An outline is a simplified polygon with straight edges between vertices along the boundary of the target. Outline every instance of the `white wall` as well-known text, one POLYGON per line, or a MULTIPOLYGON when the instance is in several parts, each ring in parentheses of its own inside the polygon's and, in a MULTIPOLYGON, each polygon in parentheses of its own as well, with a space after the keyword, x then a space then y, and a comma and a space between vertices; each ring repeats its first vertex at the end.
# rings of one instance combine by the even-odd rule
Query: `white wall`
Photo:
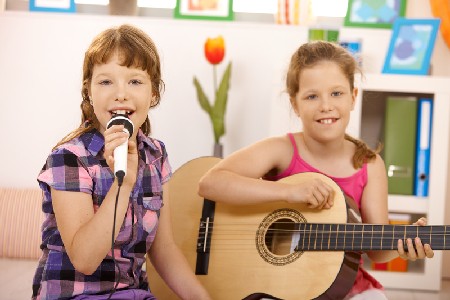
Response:
POLYGON ((153 38, 160 51, 166 88, 160 107, 150 113, 154 136, 165 141, 174 168, 195 157, 212 154, 213 137, 208 116, 199 108, 192 80, 196 74, 209 95, 212 94, 212 68, 204 58, 203 43, 207 37, 223 34, 227 44, 226 62, 230 59, 233 63, 232 79, 229 97, 229 109, 227 113, 227 134, 223 140, 226 154, 268 135, 269 104, 274 90, 280 89, 276 86, 282 75, 280 65, 284 64, 290 54, 304 38, 304 30, 293 28, 282 29, 272 26, 239 25, 230 23, 177 21, 161 19, 109 17, 28 13, 5 13, 0 16, 0 39, 2 46, 0 50, 0 89, 3 93, 0 106, 3 116, 0 120, 1 128, 11 128, 1 133, 4 146, 0 151, 1 164, 6 172, 0 172, 1 186, 36 186, 35 178, 52 146, 67 133, 79 124, 80 114, 79 110, 82 60, 85 50, 95 34, 112 25, 131 22, 148 32, 153 38))
MULTIPOLYGON (((80 83, 83 53, 95 34, 110 26, 125 23, 135 24, 143 29, 153 37, 160 51, 166 88, 161 105, 150 113, 154 136, 161 139, 166 143, 174 170, 190 159, 212 153, 213 136, 208 117, 198 106, 192 80, 193 75, 198 76, 208 95, 212 95, 212 69, 203 56, 203 44, 206 38, 222 34, 227 43, 227 53, 219 73, 230 59, 233 63, 233 67, 227 115, 227 132, 223 139, 225 155, 269 135, 282 134, 287 130, 298 127, 298 123, 290 112, 286 96, 283 92, 283 80, 289 58, 292 52, 307 39, 307 28, 300 26, 285 26, 272 24, 228 22, 188 21, 140 17, 122 17, 56 14, 0 11, 0 111, 4 114, 0 119, 1 128, 9 128, 1 133, 2 143, 9 145, 0 147, 0 164, 4 168, 0 175, 0 186, 36 186, 35 178, 52 146, 79 124, 80 83)), ((351 28, 343 27, 340 34, 342 38, 362 38, 365 73, 377 73, 381 71, 390 37, 391 30, 351 28)), ((450 76, 450 52, 439 34, 432 59, 433 75, 450 76)), ((407 11, 407 17, 432 17, 428 1, 409 0, 407 11)))
MULTIPOLYGON (((212 68, 204 58, 203 45, 206 38, 222 34, 226 41, 227 51, 224 63, 220 64, 219 73, 223 72, 226 63, 231 60, 233 64, 228 110, 226 115, 227 132, 223 139, 225 155, 269 135, 284 133, 285 123, 289 108, 283 89, 284 76, 290 56, 299 45, 307 40, 307 31, 306 27, 226 22, 190 21, 128 17, 94 16, 19 12, 5 12, 0 15, 0 89, 1 93, 0 110, 3 115, 0 119, 1 127, 5 129, 1 134, 0 160, 4 171, 0 173, 0 186, 36 186, 35 179, 53 145, 79 124, 80 114, 79 110, 82 60, 85 50, 95 34, 110 26, 125 23, 135 24, 150 34, 160 51, 166 88, 161 105, 150 113, 154 136, 166 142, 174 169, 194 157, 212 154, 213 137, 208 116, 199 108, 192 80, 194 75, 198 76, 208 95, 212 95, 212 68)), ((385 30, 370 30, 376 39, 366 41, 368 69, 374 71, 381 70, 382 60, 375 45, 387 45, 390 33, 385 30)), ((360 29, 344 29, 342 35, 363 35, 360 29)))

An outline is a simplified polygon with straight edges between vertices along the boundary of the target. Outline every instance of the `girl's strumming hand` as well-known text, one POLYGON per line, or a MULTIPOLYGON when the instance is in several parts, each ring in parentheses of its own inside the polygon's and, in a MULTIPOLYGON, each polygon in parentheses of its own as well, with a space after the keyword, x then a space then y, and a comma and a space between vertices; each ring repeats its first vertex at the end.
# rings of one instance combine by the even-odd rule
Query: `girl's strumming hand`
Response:
POLYGON ((306 204, 309 208, 328 209, 332 207, 334 203, 334 190, 322 180, 316 178, 305 182, 290 186, 288 193, 288 203, 302 203, 306 204))

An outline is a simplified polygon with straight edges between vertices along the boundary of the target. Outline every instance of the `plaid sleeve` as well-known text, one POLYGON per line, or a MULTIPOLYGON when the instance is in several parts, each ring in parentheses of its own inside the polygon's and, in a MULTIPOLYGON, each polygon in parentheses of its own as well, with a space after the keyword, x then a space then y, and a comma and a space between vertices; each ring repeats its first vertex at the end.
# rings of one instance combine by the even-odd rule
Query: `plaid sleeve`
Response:
POLYGON ((162 155, 161 160, 161 169, 160 167, 161 175, 161 183, 163 184, 169 181, 169 180, 172 175, 172 170, 171 166, 169 162, 168 155, 164 143, 158 140, 154 140, 156 145, 160 150, 162 155))
POLYGON ((46 163, 37 178, 39 182, 42 182, 57 190, 70 191, 76 191, 88 193, 92 193, 93 183, 91 176, 90 177, 87 167, 82 162, 81 158, 69 150, 62 148, 64 149, 58 149, 52 152, 47 159, 46 163))

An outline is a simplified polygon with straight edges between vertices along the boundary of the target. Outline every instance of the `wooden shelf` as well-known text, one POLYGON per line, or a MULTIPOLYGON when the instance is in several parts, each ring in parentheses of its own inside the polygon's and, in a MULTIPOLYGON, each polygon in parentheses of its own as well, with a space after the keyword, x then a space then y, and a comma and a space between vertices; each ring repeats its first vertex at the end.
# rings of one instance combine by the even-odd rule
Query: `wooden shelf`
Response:
MULTIPOLYGON (((390 212, 411 214, 413 223, 418 216, 427 216, 429 225, 443 225, 446 197, 448 170, 449 137, 450 133, 450 86, 448 78, 424 76, 377 74, 366 74, 363 80, 358 80, 359 92, 353 114, 349 123, 348 130, 349 134, 361 138, 361 125, 364 121, 364 131, 371 133, 363 139, 369 139, 377 143, 380 123, 384 117, 384 113, 377 102, 371 101, 381 101, 386 95, 399 93, 416 96, 429 95, 433 100, 433 111, 430 166, 429 197, 423 197, 396 195, 388 195, 388 208, 390 212), (371 116, 362 116, 362 106, 364 102, 373 107, 376 112, 370 111, 371 116), (363 99, 365 92, 368 97, 363 99)), ((409 263, 407 272, 371 271, 370 264, 366 263, 366 269, 387 288, 398 289, 407 289, 435 291, 440 290, 442 266, 442 251, 435 251, 434 258, 409 263)))
POLYGON ((388 200, 388 205, 389 211, 394 212, 398 212, 414 214, 422 214, 427 215, 428 211, 428 204, 429 200, 428 197, 405 196, 403 195, 389 195, 388 200))
POLYGON ((402 272, 371 271, 370 271, 368 272, 377 279, 385 288, 402 289, 411 289, 424 290, 435 291, 440 290, 441 281, 439 276, 436 273, 436 276, 431 276, 424 272, 416 272, 412 271, 402 272), (439 280, 436 279, 439 277, 439 280))

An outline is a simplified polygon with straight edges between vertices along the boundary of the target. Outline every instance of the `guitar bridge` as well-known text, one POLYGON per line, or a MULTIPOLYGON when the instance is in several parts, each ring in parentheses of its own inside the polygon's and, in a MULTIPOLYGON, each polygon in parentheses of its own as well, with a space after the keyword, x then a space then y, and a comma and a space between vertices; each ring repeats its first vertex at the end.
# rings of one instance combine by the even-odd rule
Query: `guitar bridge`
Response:
POLYGON ((210 200, 205 199, 204 202, 202 212, 202 218, 200 219, 199 232, 197 244, 197 255, 195 275, 208 275, 209 259, 210 255, 211 239, 213 228, 213 224, 215 208, 215 202, 210 200))

